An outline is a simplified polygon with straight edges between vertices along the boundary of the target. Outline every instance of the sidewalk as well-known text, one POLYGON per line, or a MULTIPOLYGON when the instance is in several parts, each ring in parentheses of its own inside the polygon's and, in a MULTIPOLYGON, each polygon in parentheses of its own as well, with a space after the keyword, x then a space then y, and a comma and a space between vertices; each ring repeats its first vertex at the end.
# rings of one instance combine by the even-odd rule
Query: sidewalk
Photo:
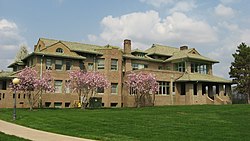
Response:
POLYGON ((11 123, 4 121, 0 120, 0 131, 6 134, 13 135, 27 139, 35 141, 95 141, 93 140, 86 139, 74 137, 63 135, 47 132, 34 129, 25 127, 11 123))

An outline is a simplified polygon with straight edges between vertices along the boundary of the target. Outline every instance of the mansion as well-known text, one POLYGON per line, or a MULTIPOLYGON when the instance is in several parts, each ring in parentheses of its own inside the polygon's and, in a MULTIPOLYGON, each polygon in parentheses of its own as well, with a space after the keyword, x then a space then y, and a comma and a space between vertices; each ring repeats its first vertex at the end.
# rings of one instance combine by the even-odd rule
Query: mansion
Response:
MULTIPOLYGON (((17 77, 17 73, 26 66, 33 67, 41 74, 44 70, 50 70, 52 76, 54 81, 55 92, 51 93, 44 93, 42 97, 42 106, 50 108, 73 108, 78 101, 78 94, 74 93, 64 85, 69 81, 69 77, 68 73, 72 70, 97 71, 104 74, 110 84, 110 88, 97 90, 95 97, 100 98, 103 107, 135 107, 135 99, 124 83, 128 74, 132 72, 136 73, 141 72, 154 74, 159 84, 159 90, 155 96, 155 100, 154 105, 182 105, 205 104, 226 104, 231 103, 229 96, 231 92, 231 81, 213 75, 213 64, 220 62, 206 57, 202 55, 194 48, 188 48, 188 46, 182 46, 178 48, 155 44, 145 50, 131 49, 131 40, 125 39, 123 49, 119 47, 109 45, 103 46, 93 45, 74 42, 40 38, 34 47, 34 51, 20 61, 12 63, 8 67, 14 70, 11 72, 0 72, 0 108, 9 108, 13 107, 13 93, 9 87, 10 83, 14 77, 17 77)), ((27 96, 23 93, 17 93, 17 108, 24 108, 28 107, 27 96)))

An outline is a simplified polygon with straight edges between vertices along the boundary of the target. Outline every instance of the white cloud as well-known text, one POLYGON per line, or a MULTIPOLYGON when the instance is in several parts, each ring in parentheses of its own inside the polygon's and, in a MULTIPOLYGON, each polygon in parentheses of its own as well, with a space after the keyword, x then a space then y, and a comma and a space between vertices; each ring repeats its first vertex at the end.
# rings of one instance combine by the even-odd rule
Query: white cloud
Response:
POLYGON ((0 60, 6 60, 0 62, 5 62, 0 64, 0 69, 6 69, 7 66, 10 61, 11 59, 12 61, 16 54, 19 49, 19 46, 23 44, 26 44, 25 39, 20 35, 18 27, 16 24, 16 23, 9 21, 5 19, 0 19, 0 56, 0 60))
MULTIPOLYGON (((197 20, 189 17, 182 13, 176 12, 169 16, 163 19, 159 17, 159 13, 152 10, 152 11, 132 13, 118 17, 108 16, 103 18, 101 22, 103 29, 102 33, 99 35, 93 36, 95 35, 89 35, 89 40, 93 39, 110 43, 115 44, 120 46, 123 39, 128 38, 133 40, 139 44, 150 44, 158 42, 163 43, 173 42, 184 43, 207 43, 217 41, 217 37, 215 29, 208 24, 204 21, 197 20)), ((143 48, 147 48, 147 46, 143 48)))
POLYGON ((178 0, 140 0, 140 1, 145 3, 149 5, 151 5, 158 8, 159 7, 170 4, 174 3, 174 2, 178 0))
POLYGON ((223 22, 218 24, 218 28, 220 29, 220 32, 227 32, 222 34, 223 37, 221 38, 220 42, 217 43, 217 48, 209 52, 208 55, 211 58, 213 58, 221 61, 220 62, 217 66, 216 64, 214 70, 215 70, 215 74, 223 77, 228 78, 229 76, 228 72, 230 71, 229 69, 231 65, 231 61, 232 63, 234 61, 232 55, 236 51, 237 47, 240 43, 244 42, 249 45, 250 43, 250 29, 247 29, 239 27, 239 25, 226 22, 223 22))
POLYGON ((179 12, 187 12, 192 10, 192 9, 197 7, 194 1, 179 1, 171 10, 170 8, 170 13, 179 12))
POLYGON ((235 13, 235 12, 231 7, 227 7, 221 4, 220 4, 216 6, 214 10, 216 15, 220 17, 229 18, 230 18, 234 17, 235 13))

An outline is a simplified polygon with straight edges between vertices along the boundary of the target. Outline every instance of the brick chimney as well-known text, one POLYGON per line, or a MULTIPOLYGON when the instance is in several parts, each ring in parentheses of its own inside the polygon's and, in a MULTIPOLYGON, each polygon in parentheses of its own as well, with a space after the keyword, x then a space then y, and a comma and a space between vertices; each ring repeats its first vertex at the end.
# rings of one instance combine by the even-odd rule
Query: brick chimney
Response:
POLYGON ((180 50, 187 50, 188 48, 188 46, 182 46, 181 45, 180 50))
POLYGON ((124 54, 131 54, 131 40, 127 39, 125 39, 124 42, 124 54))

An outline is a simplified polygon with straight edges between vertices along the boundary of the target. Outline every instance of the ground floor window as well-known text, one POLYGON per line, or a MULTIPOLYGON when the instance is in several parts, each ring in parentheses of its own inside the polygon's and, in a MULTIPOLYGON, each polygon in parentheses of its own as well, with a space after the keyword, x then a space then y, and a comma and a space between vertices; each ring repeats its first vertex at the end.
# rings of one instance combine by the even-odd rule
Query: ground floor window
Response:
POLYGON ((51 102, 45 102, 45 107, 47 107, 47 108, 51 106, 51 102))
POLYGON ((169 95, 170 93, 170 82, 162 81, 157 82, 159 83, 159 90, 157 94, 162 95, 169 95))
POLYGON ((70 106, 70 102, 65 102, 65 108, 69 108, 70 106))
POLYGON ((54 107, 57 108, 62 108, 62 102, 54 102, 54 107))
POLYGON ((110 106, 113 107, 117 107, 118 103, 111 103, 110 106))

